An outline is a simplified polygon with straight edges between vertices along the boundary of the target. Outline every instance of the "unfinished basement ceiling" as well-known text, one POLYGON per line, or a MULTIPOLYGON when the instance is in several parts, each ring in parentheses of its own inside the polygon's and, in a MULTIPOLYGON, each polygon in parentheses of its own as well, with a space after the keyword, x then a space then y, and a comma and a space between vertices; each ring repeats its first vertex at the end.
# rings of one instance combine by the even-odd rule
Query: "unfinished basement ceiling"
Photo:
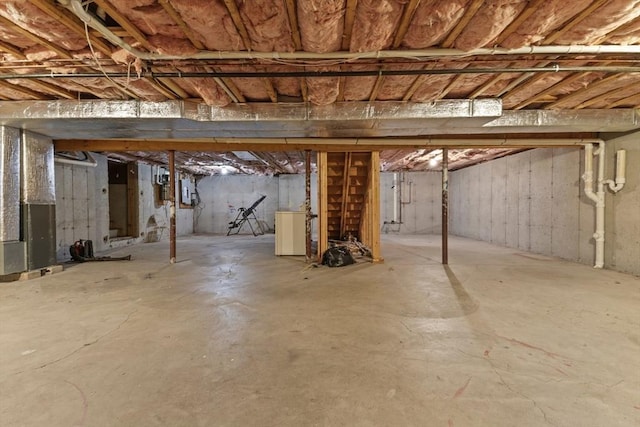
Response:
MULTIPOLYGON (((640 0, 259 0, 93 0, 0 1, 0 124, 28 129, 59 139, 168 139, 185 141, 222 136, 230 138, 292 137, 331 138, 401 137, 425 138, 446 134, 524 133, 557 134, 567 132, 624 132, 639 127, 640 85, 640 0), (179 103, 184 111, 192 105, 209 108, 209 122, 115 117, 112 112, 128 108, 129 102, 179 103), (421 107, 495 101, 501 106, 498 114, 441 117, 429 116, 420 121, 421 107), (66 106, 107 101, 107 110, 93 109, 96 118, 110 119, 110 126, 95 126, 66 106), (59 116, 31 114, 44 102, 57 101, 59 116), (624 116, 626 122, 612 124, 611 110, 624 116), (309 114, 327 113, 326 120, 314 120, 309 114), (417 109, 414 116, 403 116, 412 105, 417 109), (248 112, 247 120, 226 120, 248 112), (375 117, 380 110, 391 117, 375 117), (605 120, 592 119, 605 113, 605 120)), ((201 173, 224 161, 241 172, 282 173, 299 170, 300 152, 260 154, 257 160, 242 159, 231 153, 194 153, 187 149, 178 157, 186 169, 201 173)), ((433 154, 432 149, 404 150, 400 148, 383 152, 383 166, 389 170, 421 169, 433 154)), ((504 154, 504 150, 481 152, 475 149, 451 160, 477 161, 504 154)), ((157 161, 163 156, 133 149, 128 155, 157 161)))

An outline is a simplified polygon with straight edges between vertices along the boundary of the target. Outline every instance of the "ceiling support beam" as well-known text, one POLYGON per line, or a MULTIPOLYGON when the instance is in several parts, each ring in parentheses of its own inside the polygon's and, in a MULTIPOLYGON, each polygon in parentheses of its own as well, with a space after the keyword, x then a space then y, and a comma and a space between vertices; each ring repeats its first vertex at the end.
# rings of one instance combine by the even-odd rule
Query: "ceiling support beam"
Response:
POLYGON ((473 0, 470 6, 465 10, 464 14, 458 23, 450 32, 442 43, 442 47, 449 48, 453 46, 455 41, 460 34, 480 8, 484 2, 484 0, 473 0))
POLYGON ((410 0, 408 4, 405 5, 399 26, 394 37, 394 40, 392 45, 394 49, 400 46, 408 29, 415 12, 421 1, 422 0, 410 0))
POLYGON ((543 45, 549 45, 562 36, 577 25, 594 12, 598 8, 606 3, 611 0, 597 0, 579 14, 571 19, 567 22, 561 25, 560 29, 547 36, 542 42, 543 45))
MULTIPOLYGON (((59 6, 56 2, 52 2, 45 0, 31 0, 31 2, 42 11, 52 18, 58 21, 71 30, 83 39, 87 37, 85 28, 85 24, 80 21, 75 16, 67 14, 65 9, 59 6)), ((112 50, 105 42, 89 32, 89 40, 93 47, 109 57, 111 56, 112 50)))
POLYGON ((557 107, 560 105, 565 104, 583 96, 587 92, 591 91, 615 81, 624 78, 624 74, 615 74, 600 80, 593 82, 582 89, 573 92, 544 107, 544 109, 549 109, 557 107))
POLYGON ((36 43, 54 52, 62 58, 71 59, 72 55, 66 50, 61 48, 45 39, 24 29, 6 18, 0 15, 0 25, 1 25, 14 31, 36 43))
POLYGON ((519 26, 529 18, 541 5, 548 0, 533 0, 528 2, 527 6, 525 8, 499 35, 496 39, 494 43, 491 43, 491 45, 501 45, 504 40, 506 39, 519 28, 519 26))
MULTIPOLYGON (((266 141, 260 138, 216 139, 209 141, 145 140, 55 140, 55 151, 109 151, 113 152, 130 151, 164 151, 168 150, 206 152, 249 151, 258 157, 255 153, 309 150, 331 152, 357 152, 404 148, 409 149, 440 148, 444 147, 455 148, 528 148, 551 147, 573 147, 602 141, 592 136, 559 138, 546 138, 542 135, 537 138, 498 137, 488 138, 472 138, 468 137, 450 138, 390 139, 386 138, 346 139, 324 141, 318 138, 270 139, 266 141)), ((261 158, 275 169, 286 174, 281 165, 273 164, 274 160, 261 158)))
POLYGON ((145 35, 127 18, 123 15, 106 0, 93 0, 100 7, 123 28, 126 32, 146 49, 149 51, 155 51, 155 49, 147 39, 145 35))
POLYGON ((583 109, 603 101, 608 98, 617 97, 621 97, 627 94, 636 92, 636 96, 640 90, 640 86, 638 82, 635 82, 628 85, 608 91, 602 94, 585 101, 574 107, 574 108, 579 109, 583 109))
POLYGON ((358 0, 347 0, 344 25, 344 30, 342 40, 342 48, 345 52, 350 50, 351 37, 354 23, 358 0))

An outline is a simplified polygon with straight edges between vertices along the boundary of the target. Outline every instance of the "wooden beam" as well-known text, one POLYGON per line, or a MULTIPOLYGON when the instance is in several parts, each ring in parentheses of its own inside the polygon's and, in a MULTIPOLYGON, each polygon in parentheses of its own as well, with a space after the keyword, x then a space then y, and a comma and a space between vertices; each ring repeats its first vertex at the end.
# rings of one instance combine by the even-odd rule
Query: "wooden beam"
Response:
POLYGON ((21 59, 26 59, 26 55, 24 55, 20 49, 10 44, 3 41, 0 41, 0 51, 7 53, 9 53, 21 59))
POLYGON ((53 51, 61 57, 67 59, 71 59, 72 55, 66 50, 52 43, 41 37, 26 30, 4 17, 0 15, 0 25, 4 26, 14 31, 36 43, 53 51))
POLYGON ((513 33, 518 29, 520 25, 526 21, 541 5, 548 0, 530 0, 524 10, 499 34, 495 41, 492 45, 499 45, 513 33))
POLYGON ((286 0, 285 3, 287 10, 288 17, 290 28, 292 32, 292 37, 294 46, 296 51, 302 51, 301 35, 299 30, 295 0, 286 0))
POLYGON ((328 248, 328 196, 327 173, 328 168, 327 161, 327 152, 318 152, 316 163, 318 172, 318 235, 317 250, 318 262, 322 262, 322 256, 328 248))
POLYGON ((380 160, 379 151, 372 151, 369 166, 369 176, 367 193, 368 197, 369 225, 369 233, 370 241, 365 243, 370 247, 373 262, 383 262, 381 251, 380 240, 380 160))
POLYGON ((569 147, 582 145, 581 139, 591 140, 597 136, 590 134, 567 135, 563 134, 538 134, 529 136, 509 135, 488 135, 489 137, 462 135, 435 136, 433 143, 427 138, 412 140, 375 139, 371 144, 359 139, 357 143, 324 143, 321 139, 315 138, 287 143, 283 141, 260 142, 258 138, 254 139, 225 139, 204 141, 196 140, 55 140, 56 151, 98 151, 115 152, 138 151, 166 151, 171 149, 188 152, 218 152, 241 151, 275 152, 304 150, 308 149, 327 152, 366 152, 376 150, 386 150, 402 148, 409 149, 418 149, 446 147, 453 148, 527 148, 550 147, 569 147))
POLYGON ((369 101, 372 102, 376 100, 379 91, 385 79, 385 76, 381 75, 380 74, 377 78, 369 97, 369 101))
MULTIPOLYGON (((48 15, 61 23, 85 40, 87 35, 85 25, 77 18, 73 15, 69 14, 65 9, 58 5, 58 3, 45 0, 31 0, 32 5, 33 4, 48 15)), ((111 47, 90 32, 89 34, 89 39, 92 46, 104 54, 110 56, 112 52, 111 47)))
POLYGON ((456 26, 452 29, 448 35, 442 43, 441 46, 445 48, 451 48, 454 44, 455 40, 477 12, 484 2, 484 0, 474 0, 465 11, 464 14, 456 26))
POLYGON ((38 80, 31 80, 30 83, 40 89, 41 89, 42 93, 49 95, 56 95, 66 99, 74 100, 78 98, 77 94, 73 93, 54 84, 38 80))
POLYGON ((406 102, 407 101, 411 100, 412 97, 415 93, 422 85, 427 79, 429 77, 426 75, 421 75, 416 78, 408 89, 403 96, 402 100, 406 102))
POLYGON ((585 9, 580 13, 572 18, 566 23, 562 24, 559 29, 555 31, 544 39, 541 44, 544 45, 549 45, 551 44, 589 16, 597 9, 601 6, 608 2, 610 0, 597 0, 585 9))
POLYGON ((126 185, 127 197, 127 235, 134 237, 134 238, 139 236, 139 207, 140 203, 139 198, 138 162, 127 162, 127 169, 126 185))
POLYGON ((541 73, 537 74, 531 73, 526 73, 529 75, 527 80, 521 85, 511 89, 503 97, 503 101, 513 97, 519 93, 530 88, 536 84, 541 80, 546 77, 547 77, 546 73, 541 73))
MULTIPOLYGON (((297 16, 296 4, 295 0, 286 0, 285 3, 289 20, 290 27, 292 32, 292 36, 295 50, 298 51, 303 51, 302 45, 301 38, 297 16)), ((305 77, 299 80, 301 89, 301 94, 303 102, 307 102, 308 98, 308 89, 305 77)))
POLYGON ((15 85, 7 81, 0 80, 0 88, 2 88, 18 92, 30 97, 34 98, 38 100, 44 100, 49 98, 41 93, 28 88, 23 86, 15 85))
POLYGON ((608 108, 615 108, 624 105, 632 105, 636 106, 633 108, 639 108, 638 105, 638 101, 640 101, 640 93, 636 93, 634 94, 626 97, 616 101, 608 106, 610 107, 608 108))
POLYGON ((146 49, 150 51, 155 51, 154 46, 147 40, 145 35, 127 18, 123 15, 106 0, 94 0, 94 3, 100 7, 123 28, 126 32, 146 49))
POLYGON ((251 40, 248 33, 246 28, 242 20, 237 6, 235 0, 223 0, 226 6, 232 20, 242 39, 246 49, 251 51, 251 40))
POLYGON ((344 155, 343 184, 342 189, 342 200, 340 222, 340 238, 343 238, 345 235, 347 219, 347 208, 349 196, 348 192, 350 187, 350 175, 351 161, 352 157, 350 152, 346 152, 344 155))
POLYGON ((405 5, 401 19, 398 28, 394 37, 394 40, 392 45, 394 49, 398 48, 401 44, 408 29, 415 12, 421 1, 422 0, 410 0, 408 4, 405 5))
POLYGON ((181 29, 185 35, 189 40, 193 46, 200 50, 206 49, 205 47, 191 28, 184 21, 180 15, 171 4, 168 0, 158 0, 158 2, 172 19, 181 29))
POLYGON ((502 74, 497 74, 494 76, 487 82, 472 92, 469 96, 470 99, 474 99, 481 95, 497 83, 503 79, 504 73, 502 74))
POLYGON ((338 91, 337 102, 341 102, 344 101, 344 94, 346 82, 346 76, 340 76, 339 79, 339 84, 338 91))
POLYGON ((625 76, 623 73, 618 73, 592 83, 582 89, 573 92, 544 107, 544 109, 550 109, 566 103, 571 101, 584 95, 586 92, 591 91, 609 83, 614 82, 625 76))
POLYGON ((532 97, 517 104, 513 109, 517 110, 521 109, 554 92, 561 87, 572 83, 582 77, 589 73, 575 73, 546 89, 538 93, 532 97))
POLYGON ((459 74, 454 77, 451 81, 440 93, 437 97, 436 99, 441 99, 445 98, 450 91, 454 88, 456 87, 458 82, 466 76, 463 74, 459 74))
POLYGON ((358 0, 347 0, 345 15, 344 30, 342 40, 342 50, 346 51, 350 51, 350 45, 353 26, 354 23, 358 0))
POLYGON ((179 98, 186 99, 184 98, 189 98, 189 94, 185 91, 176 83, 171 79, 169 78, 159 78, 156 80, 166 87, 172 92, 176 94, 179 98))
POLYGON ((624 34, 629 30, 633 31, 638 23, 638 18, 630 21, 623 25, 618 27, 591 43, 591 45, 596 45, 603 44, 607 41, 612 37, 620 33, 624 34))
POLYGON ((634 82, 634 83, 608 91, 583 102, 574 107, 576 109, 583 109, 603 101, 610 97, 624 96, 624 94, 632 93, 636 91, 640 90, 640 85, 638 82, 634 82))
POLYGON ((270 99, 273 103, 277 103, 278 100, 277 93, 270 79, 268 78, 263 78, 261 79, 265 88, 270 99))

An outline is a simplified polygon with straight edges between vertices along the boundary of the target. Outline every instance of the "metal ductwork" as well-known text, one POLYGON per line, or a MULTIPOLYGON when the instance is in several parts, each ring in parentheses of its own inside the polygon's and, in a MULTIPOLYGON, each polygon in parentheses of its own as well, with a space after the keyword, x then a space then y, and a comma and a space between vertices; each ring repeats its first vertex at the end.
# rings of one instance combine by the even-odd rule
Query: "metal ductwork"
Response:
POLYGON ((55 192, 54 163, 54 149, 52 140, 47 137, 23 130, 21 141, 22 162, 21 175, 21 200, 22 234, 21 238, 26 244, 27 260, 27 270, 35 270, 50 266, 56 263, 56 249, 55 192))
POLYGON ((3 126, 0 126, 0 172, 2 179, 0 191, 0 276, 24 271, 26 267, 25 256, 25 243, 20 240, 20 150, 20 130, 3 126))

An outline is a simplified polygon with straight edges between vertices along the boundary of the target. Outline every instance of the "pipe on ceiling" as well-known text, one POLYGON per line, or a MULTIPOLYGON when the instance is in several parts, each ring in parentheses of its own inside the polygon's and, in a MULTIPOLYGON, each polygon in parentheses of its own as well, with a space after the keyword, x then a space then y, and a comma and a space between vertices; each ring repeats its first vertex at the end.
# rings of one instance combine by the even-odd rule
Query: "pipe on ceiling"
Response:
POLYGON ((498 48, 479 48, 468 51, 453 49, 384 50, 365 52, 347 52, 343 51, 318 53, 314 52, 266 52, 244 51, 201 51, 195 54, 183 55, 172 55, 141 51, 131 46, 101 23, 99 19, 85 10, 79 0, 57 0, 82 21, 105 37, 107 40, 142 60, 150 61, 157 60, 206 59, 260 59, 283 60, 345 60, 402 58, 409 59, 424 59, 448 57, 465 57, 487 55, 563 55, 572 54, 576 55, 593 54, 640 54, 640 45, 597 45, 593 46, 577 45, 564 46, 560 45, 536 46, 528 46, 514 49, 498 48))
MULTIPOLYGON (((453 68, 441 69, 421 69, 417 70, 403 69, 360 70, 356 71, 341 70, 331 71, 315 71, 311 70, 286 72, 266 72, 262 71, 248 72, 219 72, 213 70, 209 72, 158 72, 144 71, 140 73, 141 78, 271 78, 304 77, 344 77, 391 76, 426 75, 491 74, 514 73, 598 72, 613 73, 640 73, 640 66, 577 66, 573 67, 547 66, 545 67, 529 67, 473 68, 457 69, 453 68)), ((76 73, 56 74, 52 73, 8 74, 0 74, 0 80, 19 79, 67 78, 79 79, 84 78, 132 78, 131 74, 122 72, 106 73, 96 72, 94 73, 76 73)))

